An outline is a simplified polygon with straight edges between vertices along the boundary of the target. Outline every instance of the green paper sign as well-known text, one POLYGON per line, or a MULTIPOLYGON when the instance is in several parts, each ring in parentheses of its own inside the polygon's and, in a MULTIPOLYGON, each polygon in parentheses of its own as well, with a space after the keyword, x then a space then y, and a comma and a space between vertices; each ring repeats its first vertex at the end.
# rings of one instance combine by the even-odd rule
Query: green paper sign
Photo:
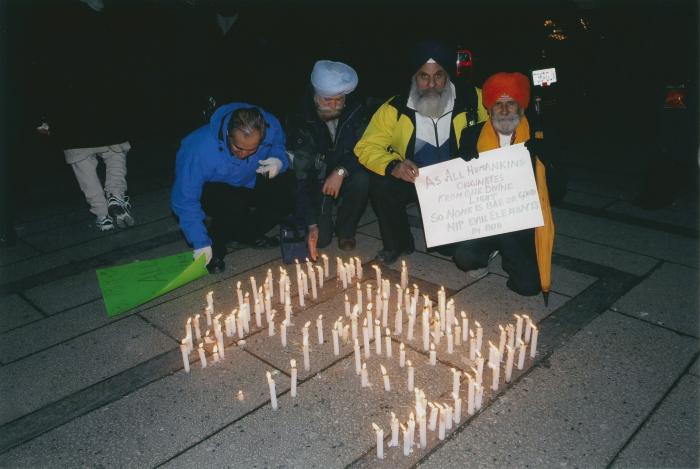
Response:
POLYGON ((125 265, 95 270, 102 293, 108 316, 113 317, 193 281, 207 274, 205 256, 200 256, 193 262, 191 251, 179 254, 151 260, 133 262, 125 265))

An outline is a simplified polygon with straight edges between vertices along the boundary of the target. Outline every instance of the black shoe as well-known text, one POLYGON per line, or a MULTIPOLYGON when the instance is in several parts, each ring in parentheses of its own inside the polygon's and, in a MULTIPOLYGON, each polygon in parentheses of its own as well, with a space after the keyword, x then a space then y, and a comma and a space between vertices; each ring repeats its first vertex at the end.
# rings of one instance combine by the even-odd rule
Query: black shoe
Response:
POLYGON ((223 258, 217 257, 212 257, 211 261, 207 264, 206 268, 210 274, 216 274, 224 272, 226 267, 223 258))
POLYGON ((398 258, 404 255, 408 255, 414 252, 414 248, 410 248, 403 251, 386 250, 382 250, 378 252, 377 257, 384 265, 390 265, 396 262, 398 258))
POLYGON ((279 246, 279 239, 275 237, 268 237, 263 235, 250 243, 250 246, 256 249, 265 249, 279 246))

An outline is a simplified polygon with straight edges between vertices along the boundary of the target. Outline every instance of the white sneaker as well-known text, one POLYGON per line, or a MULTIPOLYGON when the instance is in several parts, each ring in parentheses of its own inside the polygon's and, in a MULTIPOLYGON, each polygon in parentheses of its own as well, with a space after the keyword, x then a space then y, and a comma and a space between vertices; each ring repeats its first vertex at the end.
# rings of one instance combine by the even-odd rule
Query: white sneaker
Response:
POLYGON ((108 210, 110 215, 114 220, 119 228, 124 228, 135 225, 135 221, 130 212, 131 207, 129 197, 125 196, 120 197, 110 194, 108 197, 108 210))
POLYGON ((97 216, 95 224, 97 229, 102 232, 109 231, 114 229, 114 224, 112 218, 108 215, 101 217, 97 216))

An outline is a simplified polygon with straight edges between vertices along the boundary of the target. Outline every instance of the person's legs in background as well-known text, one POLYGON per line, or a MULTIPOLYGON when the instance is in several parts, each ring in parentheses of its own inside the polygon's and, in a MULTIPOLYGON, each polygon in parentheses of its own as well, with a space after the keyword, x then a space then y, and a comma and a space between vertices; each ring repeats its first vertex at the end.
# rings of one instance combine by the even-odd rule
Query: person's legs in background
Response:
POLYGON ((90 212, 96 216, 96 227, 101 231, 108 231, 114 229, 114 223, 108 213, 108 204, 102 184, 97 173, 98 160, 96 154, 86 154, 85 157, 70 163, 79 185, 90 207, 90 212))
POLYGON ((336 233, 338 237, 338 245, 341 250, 350 250, 354 249, 356 244, 355 235, 359 221, 367 205, 367 201, 369 196, 369 173, 365 170, 360 168, 356 170, 343 181, 340 192, 340 199, 338 207, 336 222, 336 233))
POLYGON ((105 190, 108 200, 108 211, 110 215, 119 228, 124 228, 135 225, 135 221, 131 213, 131 206, 129 197, 126 195, 127 189, 126 175, 127 173, 127 153, 119 148, 112 147, 100 155, 106 165, 105 190))

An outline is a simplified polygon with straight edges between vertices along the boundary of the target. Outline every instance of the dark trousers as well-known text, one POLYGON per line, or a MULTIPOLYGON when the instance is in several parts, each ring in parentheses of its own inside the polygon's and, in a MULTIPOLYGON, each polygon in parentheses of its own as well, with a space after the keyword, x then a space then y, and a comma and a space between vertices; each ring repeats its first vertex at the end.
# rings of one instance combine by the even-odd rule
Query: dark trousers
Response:
POLYGON ((402 252, 414 250, 414 241, 411 233, 406 210, 407 204, 417 200, 415 185, 392 177, 379 176, 373 173, 370 176, 370 197, 373 208, 377 216, 383 244, 383 249, 387 251, 402 252))
POLYGON ((510 274, 507 284, 508 288, 521 295, 530 296, 538 294, 541 288, 534 242, 534 228, 466 241, 451 245, 453 249, 453 259, 458 268, 465 271, 486 267, 491 253, 496 250, 500 251, 503 270, 510 274))
POLYGON ((363 169, 357 169, 343 180, 338 198, 334 199, 321 193, 323 181, 321 181, 315 192, 321 197, 318 221, 319 233, 318 247, 322 248, 330 244, 334 232, 340 238, 352 238, 356 235, 357 226, 367 204, 369 193, 369 173, 363 169), (334 227, 332 216, 333 207, 337 203, 337 213, 334 227))
POLYGON ((293 206, 292 177, 289 171, 271 179, 258 175, 254 189, 242 187, 235 187, 228 184, 211 182, 205 184, 201 200, 204 212, 212 218, 209 233, 213 242, 212 249, 214 257, 224 257, 226 253, 226 243, 233 240, 245 243, 251 243, 258 238, 263 235, 290 213, 293 206))

